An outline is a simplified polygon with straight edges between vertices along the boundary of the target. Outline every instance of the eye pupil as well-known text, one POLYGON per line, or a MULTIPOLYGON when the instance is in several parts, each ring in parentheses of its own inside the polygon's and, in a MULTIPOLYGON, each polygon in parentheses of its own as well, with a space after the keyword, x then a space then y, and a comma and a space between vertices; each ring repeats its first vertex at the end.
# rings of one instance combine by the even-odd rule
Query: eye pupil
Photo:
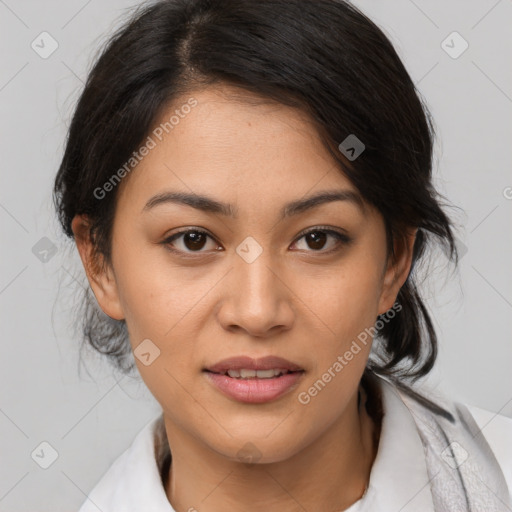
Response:
POLYGON ((322 249, 322 248, 325 244, 325 240, 327 235, 325 232, 311 232, 306 235, 308 241, 308 245, 313 249, 322 249), (313 242, 313 246, 310 245, 309 242, 313 242))
POLYGON ((206 237, 204 233, 196 232, 189 232, 184 235, 184 239, 183 241, 186 247, 191 250, 197 249, 201 249, 204 245, 206 240, 206 237))

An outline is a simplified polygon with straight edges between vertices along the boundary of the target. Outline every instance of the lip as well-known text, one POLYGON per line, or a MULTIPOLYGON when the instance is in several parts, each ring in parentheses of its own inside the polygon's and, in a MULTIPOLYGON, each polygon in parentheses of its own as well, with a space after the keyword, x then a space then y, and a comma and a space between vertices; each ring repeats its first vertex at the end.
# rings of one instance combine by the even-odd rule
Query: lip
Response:
POLYGON ((219 374, 224 373, 230 370, 250 369, 255 370, 286 369, 292 372, 304 370, 298 365, 281 357, 275 356, 267 356, 262 358, 256 359, 246 356, 238 356, 222 360, 211 366, 204 368, 207 371, 219 374))
POLYGON ((271 378, 257 378, 239 379, 230 377, 227 375, 204 370, 205 375, 211 384, 219 390, 226 396, 240 402, 256 404, 272 401, 284 395, 298 386, 305 371, 298 371, 271 378))

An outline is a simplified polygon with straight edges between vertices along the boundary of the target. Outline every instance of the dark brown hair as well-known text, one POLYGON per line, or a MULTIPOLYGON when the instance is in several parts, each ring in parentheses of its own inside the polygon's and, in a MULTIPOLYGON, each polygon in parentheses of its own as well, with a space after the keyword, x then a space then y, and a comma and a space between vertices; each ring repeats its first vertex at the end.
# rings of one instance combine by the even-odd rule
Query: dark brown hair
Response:
MULTIPOLYGON (((222 82, 257 94, 261 98, 298 108, 307 114, 342 171, 366 200, 379 210, 385 222, 389 255, 393 257, 393 241, 400 240, 411 226, 418 228, 411 271, 397 298, 402 309, 377 332, 380 357, 369 360, 368 367, 379 374, 414 380, 429 373, 437 356, 437 339, 433 324, 415 284, 415 270, 430 240, 441 243, 450 261, 458 262, 451 224, 432 184, 433 123, 429 111, 387 36, 365 15, 349 2, 340 0, 165 0, 141 6, 109 40, 90 72, 72 118, 63 158, 54 183, 54 200, 62 228, 72 238, 71 221, 76 214, 87 214, 92 221, 91 236, 105 263, 110 263, 111 239, 116 190, 100 200, 94 193, 124 164, 145 139, 166 106, 191 91, 222 82), (352 133, 364 144, 364 151, 352 161, 337 148, 352 133)), ((98 307, 89 290, 82 314, 84 339, 126 372, 134 367, 125 322, 110 319, 98 307)))

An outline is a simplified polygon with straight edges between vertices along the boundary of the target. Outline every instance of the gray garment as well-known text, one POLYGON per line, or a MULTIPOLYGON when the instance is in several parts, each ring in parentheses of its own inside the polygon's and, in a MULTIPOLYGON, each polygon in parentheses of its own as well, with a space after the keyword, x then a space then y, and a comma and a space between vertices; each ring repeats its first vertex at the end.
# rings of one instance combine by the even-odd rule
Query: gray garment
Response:
POLYGON ((464 404, 446 401, 438 396, 434 399, 435 403, 447 411, 446 415, 433 410, 404 389, 397 388, 398 394, 411 413, 423 444, 434 506, 436 512, 454 511, 459 512, 512 512, 512 502, 504 475, 496 458, 481 430, 464 404))

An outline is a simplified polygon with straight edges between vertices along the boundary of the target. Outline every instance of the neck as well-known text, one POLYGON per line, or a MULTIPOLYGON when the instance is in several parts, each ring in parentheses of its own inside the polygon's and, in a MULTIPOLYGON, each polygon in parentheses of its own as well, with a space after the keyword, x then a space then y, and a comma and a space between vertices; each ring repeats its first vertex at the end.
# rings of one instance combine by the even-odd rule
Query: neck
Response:
POLYGON ((263 509, 267 512, 290 512, 300 510, 344 510, 360 499, 366 489, 377 448, 378 432, 365 407, 367 397, 364 388, 360 385, 361 399, 358 408, 358 392, 354 394, 342 417, 329 426, 320 437, 303 447, 289 459, 261 464, 235 461, 209 449, 165 418, 166 431, 172 450, 172 462, 166 481, 165 488, 168 499, 176 511, 197 510, 213 512, 263 509))

